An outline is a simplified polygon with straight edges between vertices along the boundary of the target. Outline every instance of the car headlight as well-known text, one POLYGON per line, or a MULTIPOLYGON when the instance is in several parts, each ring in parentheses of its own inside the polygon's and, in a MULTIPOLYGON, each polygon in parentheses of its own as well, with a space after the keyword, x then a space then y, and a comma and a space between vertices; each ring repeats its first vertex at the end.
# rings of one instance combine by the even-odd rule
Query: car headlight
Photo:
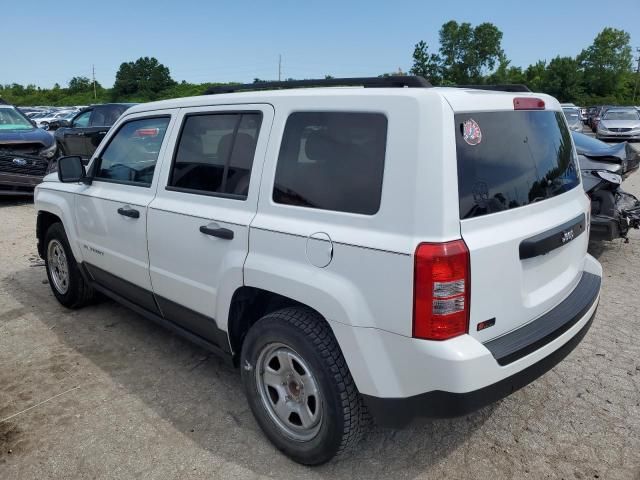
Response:
POLYGON ((57 145, 56 142, 52 142, 54 143, 49 147, 43 148, 45 149, 40 150, 40 155, 44 157, 49 159, 54 157, 56 153, 57 149, 57 145))

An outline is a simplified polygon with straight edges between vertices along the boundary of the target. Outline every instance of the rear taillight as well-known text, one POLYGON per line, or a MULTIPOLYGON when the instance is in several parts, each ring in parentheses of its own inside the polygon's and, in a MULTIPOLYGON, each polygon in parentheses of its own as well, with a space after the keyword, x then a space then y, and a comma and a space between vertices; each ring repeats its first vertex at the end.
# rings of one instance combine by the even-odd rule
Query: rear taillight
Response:
POLYGON ((545 110, 545 104, 543 100, 538 98, 532 97, 517 97, 513 99, 514 110, 545 110))
POLYGON ((467 333, 469 321, 470 279, 470 262, 468 248, 462 239, 444 243, 423 243, 418 246, 415 252, 413 337, 432 340, 444 340, 467 333))

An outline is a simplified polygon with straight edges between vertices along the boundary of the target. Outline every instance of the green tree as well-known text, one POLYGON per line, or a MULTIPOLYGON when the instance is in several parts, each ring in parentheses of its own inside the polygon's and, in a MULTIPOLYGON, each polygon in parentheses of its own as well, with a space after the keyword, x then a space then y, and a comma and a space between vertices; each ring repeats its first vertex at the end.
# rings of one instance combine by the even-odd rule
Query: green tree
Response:
POLYGON ((112 93, 115 98, 128 97, 136 96, 139 99, 147 99, 152 100, 158 98, 161 91, 173 86, 176 82, 171 78, 169 69, 165 66, 159 63, 157 59, 153 57, 142 57, 133 62, 122 63, 117 73, 112 93))
POLYGON ((593 44, 581 52, 578 59, 584 71, 584 81, 588 91, 593 96, 602 97, 619 94, 622 92, 631 73, 633 57, 630 42, 630 35, 625 31, 607 27, 602 30, 595 38, 593 44))
POLYGON ((410 74, 421 76, 428 80, 435 85, 440 84, 442 79, 440 64, 440 58, 437 54, 429 53, 428 46, 425 41, 419 41, 415 46, 413 54, 413 64, 410 70, 410 74))
POLYGON ((515 67, 511 66, 511 61, 507 59, 503 52, 499 57, 498 67, 492 74, 487 77, 487 83, 492 84, 526 84, 525 75, 520 67, 515 67))
POLYGON ((463 23, 459 24, 453 19, 443 25, 439 33, 440 41, 440 54, 443 77, 443 83, 466 84, 483 82, 483 74, 488 70, 492 70, 503 53, 501 46, 502 32, 494 25, 490 23, 483 23, 473 28, 470 23, 463 23))
POLYGON ((547 66, 546 61, 539 61, 531 65, 525 70, 524 75, 525 79, 524 83, 534 92, 540 92, 544 91, 545 78, 545 74, 547 66))
POLYGON ((68 91, 72 94, 89 91, 92 87, 91 81, 89 78, 82 76, 76 76, 71 79, 68 83, 68 91))
POLYGON ((543 79, 542 90, 547 93, 555 97, 562 102, 575 102, 582 98, 584 90, 583 87, 583 78, 579 63, 577 60, 571 57, 562 57, 558 56, 550 61, 545 71, 543 79))

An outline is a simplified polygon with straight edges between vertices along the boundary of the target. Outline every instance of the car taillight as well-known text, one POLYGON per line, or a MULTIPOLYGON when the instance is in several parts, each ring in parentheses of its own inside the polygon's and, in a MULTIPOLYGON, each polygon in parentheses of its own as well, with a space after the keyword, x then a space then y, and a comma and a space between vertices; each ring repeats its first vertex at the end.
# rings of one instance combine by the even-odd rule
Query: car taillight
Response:
POLYGON ((469 322, 470 278, 470 261, 468 248, 462 239, 444 243, 423 243, 418 246, 415 253, 414 278, 414 304, 413 337, 431 340, 444 340, 467 333, 469 322))
POLYGON ((545 110, 545 104, 543 100, 538 98, 532 97, 517 97, 513 99, 514 110, 545 110))

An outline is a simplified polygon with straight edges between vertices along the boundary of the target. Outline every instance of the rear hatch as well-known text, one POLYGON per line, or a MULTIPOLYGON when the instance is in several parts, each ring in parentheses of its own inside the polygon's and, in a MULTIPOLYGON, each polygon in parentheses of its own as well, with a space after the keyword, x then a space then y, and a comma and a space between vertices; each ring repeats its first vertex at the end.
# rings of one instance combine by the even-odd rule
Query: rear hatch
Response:
MULTIPOLYGON (((471 292, 469 333, 481 341, 486 341, 512 331, 534 320, 560 303, 566 298, 580 280, 588 244, 588 201, 581 187, 576 155, 563 113, 546 109, 516 109, 512 106, 510 110, 455 113, 455 121, 461 234, 470 252, 471 272, 471 292), (478 323, 488 327, 478 331, 478 323)), ((541 103, 532 108, 540 108, 541 103)))

